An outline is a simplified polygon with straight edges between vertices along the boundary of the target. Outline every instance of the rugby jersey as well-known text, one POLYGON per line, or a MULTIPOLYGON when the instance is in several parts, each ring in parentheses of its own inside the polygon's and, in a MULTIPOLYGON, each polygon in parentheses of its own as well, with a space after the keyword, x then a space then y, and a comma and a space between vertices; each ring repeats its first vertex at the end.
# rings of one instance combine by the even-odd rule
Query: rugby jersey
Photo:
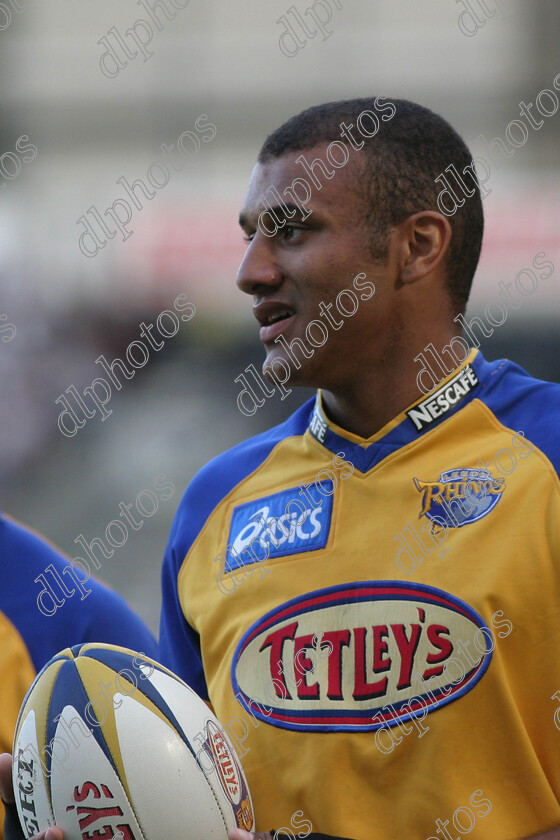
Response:
POLYGON ((296 811, 318 831, 364 840, 403 836, 413 840, 468 834, 475 840, 525 837, 560 824, 560 583, 559 544, 560 386, 536 380, 510 361, 489 362, 475 349, 460 367, 448 375, 432 394, 419 399, 367 440, 336 426, 324 413, 320 392, 282 424, 233 448, 207 464, 188 486, 174 520, 164 561, 160 659, 210 702, 237 750, 248 778, 259 831, 287 825, 296 811))

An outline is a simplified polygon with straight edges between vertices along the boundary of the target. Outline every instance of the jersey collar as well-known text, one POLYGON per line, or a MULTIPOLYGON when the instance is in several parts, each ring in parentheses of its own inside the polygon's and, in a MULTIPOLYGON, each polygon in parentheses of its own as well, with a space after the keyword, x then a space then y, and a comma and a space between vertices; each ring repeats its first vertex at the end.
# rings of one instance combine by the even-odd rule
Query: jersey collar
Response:
POLYGON ((308 431, 320 444, 334 453, 343 452, 345 458, 351 462, 358 471, 366 473, 391 453, 408 444, 445 421, 476 397, 488 373, 489 365, 477 349, 473 349, 463 363, 441 381, 432 393, 421 397, 409 406, 370 438, 363 438, 339 427, 326 416, 323 406, 321 389, 317 392, 314 407, 309 420, 308 431))

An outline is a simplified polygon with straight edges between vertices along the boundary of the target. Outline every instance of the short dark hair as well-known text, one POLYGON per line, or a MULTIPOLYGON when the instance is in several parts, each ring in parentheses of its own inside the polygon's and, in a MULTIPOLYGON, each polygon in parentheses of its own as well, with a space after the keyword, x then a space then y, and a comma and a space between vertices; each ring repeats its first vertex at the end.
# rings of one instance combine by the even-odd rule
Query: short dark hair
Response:
MULTIPOLYGON (((472 157, 464 141, 444 119, 427 108, 407 100, 372 97, 332 102, 308 108, 290 119, 268 136, 260 151, 258 159, 260 164, 290 152, 304 150, 335 140, 350 145, 350 141, 341 135, 341 123, 356 122, 363 111, 388 112, 379 120, 379 130, 363 147, 364 167, 360 177, 360 193, 365 195, 368 209, 365 220, 367 224, 373 259, 387 259, 389 228, 415 213, 428 209, 439 211, 437 200, 444 187, 435 180, 452 163, 460 174, 472 163, 472 157), (388 117, 391 103, 395 109, 388 117)), ((465 309, 481 249, 484 222, 480 190, 476 176, 467 174, 465 183, 475 192, 448 218, 453 230, 447 265, 449 294, 452 304, 461 311, 465 309)), ((356 140, 361 141, 363 136, 355 131, 356 140)), ((457 184, 451 180, 452 187, 457 191, 457 184)))

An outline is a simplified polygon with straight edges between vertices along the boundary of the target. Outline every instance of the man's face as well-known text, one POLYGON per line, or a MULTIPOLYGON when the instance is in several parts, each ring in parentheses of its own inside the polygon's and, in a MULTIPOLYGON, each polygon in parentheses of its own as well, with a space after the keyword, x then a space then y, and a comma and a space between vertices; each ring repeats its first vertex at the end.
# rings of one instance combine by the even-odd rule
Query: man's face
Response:
MULTIPOLYGON (((240 222, 249 240, 247 251, 239 269, 237 283, 241 290, 253 296, 253 311, 260 324, 260 338, 266 349, 265 369, 277 359, 283 360, 290 368, 290 384, 329 389, 349 386, 365 364, 382 362, 390 351, 399 319, 397 304, 397 278, 391 254, 391 236, 387 261, 374 261, 370 254, 366 228, 363 222, 366 207, 358 189, 361 167, 356 159, 361 153, 352 150, 349 162, 328 180, 317 166, 316 173, 323 187, 319 189, 296 161, 302 152, 291 153, 255 167, 240 215, 240 222), (290 208, 294 208, 293 199, 282 194, 294 179, 303 177, 310 183, 312 195, 306 206, 312 214, 303 221, 301 212, 289 219, 269 191, 267 199, 278 217, 287 221, 272 237, 265 234, 257 226, 259 214, 268 207, 261 200, 272 185, 290 208), (311 321, 319 321, 325 327, 311 326, 307 337, 306 332, 311 321), (308 352, 303 352, 295 339, 302 340, 308 352), (344 294, 337 298, 345 288, 353 295, 344 294), (292 354, 285 347, 286 342, 292 346, 292 354)), ((326 145, 319 145, 303 154, 310 163, 317 157, 326 160, 326 145)), ((264 221, 269 231, 274 229, 268 213, 264 221)))

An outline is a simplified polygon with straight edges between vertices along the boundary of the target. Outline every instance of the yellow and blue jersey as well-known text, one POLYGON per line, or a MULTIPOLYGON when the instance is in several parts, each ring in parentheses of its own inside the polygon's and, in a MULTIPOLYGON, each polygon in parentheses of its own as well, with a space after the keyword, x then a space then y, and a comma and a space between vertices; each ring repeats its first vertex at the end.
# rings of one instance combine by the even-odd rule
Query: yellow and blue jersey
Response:
POLYGON ((11 752, 16 721, 22 701, 37 672, 59 651, 74 644, 90 642, 112 643, 143 652, 152 657, 157 657, 157 645, 149 629, 127 604, 123 598, 100 581, 92 578, 87 581, 88 595, 85 587, 77 589, 65 572, 71 561, 43 539, 27 528, 7 517, 0 515, 0 751, 11 752), (46 580, 52 594, 50 604, 44 599, 38 603, 46 580), (52 614, 48 615, 44 608, 52 609, 52 614))
POLYGON ((237 745, 249 782, 259 830, 290 824, 290 815, 301 810, 315 830, 362 840, 400 836, 418 840, 436 837, 449 824, 452 837, 468 833, 474 839, 528 836, 560 824, 560 732, 554 722, 560 687, 560 482, 560 386, 536 380, 510 361, 488 362, 477 350, 431 394, 418 400, 367 440, 341 429, 324 416, 320 392, 281 425, 243 443, 210 462, 191 482, 176 514, 164 562, 160 659, 210 702, 237 745))

